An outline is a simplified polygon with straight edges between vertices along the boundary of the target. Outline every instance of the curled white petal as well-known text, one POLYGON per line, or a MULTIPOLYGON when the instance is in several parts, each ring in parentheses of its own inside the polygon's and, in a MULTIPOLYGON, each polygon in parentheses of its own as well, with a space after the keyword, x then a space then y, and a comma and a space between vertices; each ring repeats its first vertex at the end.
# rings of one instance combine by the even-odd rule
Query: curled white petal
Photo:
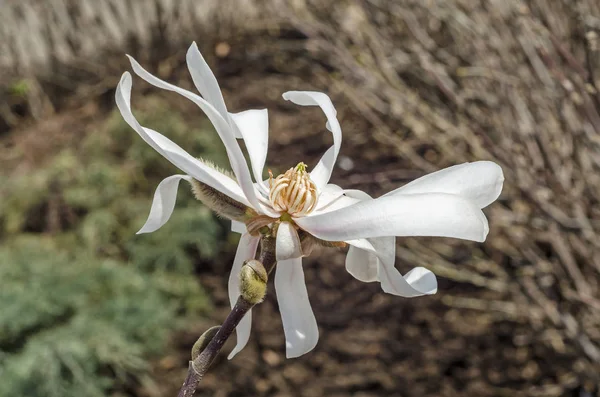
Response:
POLYGON ((416 289, 423 291, 428 291, 424 294, 435 294, 437 291, 437 280, 435 276, 432 272, 427 269, 423 267, 417 267, 412 269, 404 275, 404 277, 408 283, 416 289))
POLYGON ((490 161, 477 161, 479 162, 466 163, 446 168, 419 178, 397 189, 386 194, 386 196, 401 194, 440 193, 456 194, 467 198, 473 201, 481 208, 483 208, 490 204, 498 198, 502 189, 504 178, 503 172, 500 166, 490 161))
POLYGON ((350 245, 346 260, 346 268, 348 272, 360 281, 366 282, 379 281, 379 271, 382 261, 393 267, 395 262, 395 237, 386 236, 377 238, 350 240, 346 242, 350 245))
POLYGON ((251 206, 240 186, 232 179, 200 161, 189 154, 176 144, 156 131, 141 126, 131 111, 131 106, 130 102, 132 83, 131 75, 125 71, 117 87, 115 97, 117 106, 126 122, 135 130, 142 139, 174 165, 189 175, 198 180, 205 183, 239 202, 251 206))
POLYGON ((215 128, 225 146, 233 171, 244 194, 247 199, 254 208, 261 212, 271 216, 276 216, 275 212, 259 203, 252 179, 242 152, 236 139, 232 128, 228 123, 214 107, 200 96, 166 82, 154 76, 145 70, 139 63, 129 56, 130 61, 133 69, 136 74, 149 83, 159 88, 175 92, 185 97, 195 103, 207 116, 215 128))
POLYGON ((293 258, 297 258, 302 256, 301 243, 297 232, 293 225, 289 222, 281 222, 279 225, 276 238, 276 257, 277 261, 285 260, 293 258))
POLYGON ((268 151, 268 113, 266 108, 260 110, 250 110, 238 113, 231 113, 230 116, 245 143, 249 156, 255 180, 266 190, 266 186, 262 178, 262 174, 268 151))
POLYGON ((333 211, 295 219, 295 221, 300 227, 316 237, 330 241, 343 241, 356 239, 389 236, 428 236, 451 237, 483 242, 489 231, 487 220, 479 208, 472 202, 460 196, 438 193, 425 194, 396 195, 361 201, 352 205, 333 211))
POLYGON ((298 357, 310 351, 316 346, 319 337, 319 333, 315 317, 309 300, 304 277, 301 258, 296 258, 278 262, 276 270, 275 281, 275 288, 286 340, 286 358, 293 358, 298 357))
POLYGON ((186 175, 174 175, 164 179, 158 186, 155 192, 150 212, 146 222, 137 233, 138 234, 154 232, 164 225, 168 221, 172 214, 175 206, 178 187, 180 180, 184 179, 189 182, 193 179, 186 175))
POLYGON ((430 271, 422 267, 418 267, 411 270, 404 276, 394 267, 395 257, 395 242, 393 237, 384 237, 382 238, 353 240, 345 241, 357 249, 362 250, 376 256, 378 260, 377 265, 377 278, 380 282, 383 291, 394 295, 405 297, 415 297, 424 295, 435 294, 437 291, 437 281, 434 274, 430 271))
POLYGON ((378 261, 377 257, 374 253, 352 246, 350 246, 347 254, 345 263, 346 269, 350 274, 358 280, 364 282, 369 282, 378 281, 378 261))
MULTIPOLYGON (((240 294, 240 275, 241 269, 245 261, 254 258, 261 237, 255 237, 246 233, 241 236, 230 275, 228 285, 228 291, 231 308, 234 307, 240 294)), ((227 359, 231 359, 244 348, 248 341, 250 335, 252 314, 250 309, 247 314, 242 319, 236 328, 237 342, 235 347, 229 355, 227 359)))
POLYGON ((329 97, 324 93, 312 91, 289 91, 283 94, 283 98, 301 106, 319 106, 325 114, 327 119, 326 128, 333 134, 333 144, 322 157, 311 173, 311 178, 320 190, 328 183, 336 161, 341 146, 342 136, 341 128, 336 116, 337 113, 329 97))

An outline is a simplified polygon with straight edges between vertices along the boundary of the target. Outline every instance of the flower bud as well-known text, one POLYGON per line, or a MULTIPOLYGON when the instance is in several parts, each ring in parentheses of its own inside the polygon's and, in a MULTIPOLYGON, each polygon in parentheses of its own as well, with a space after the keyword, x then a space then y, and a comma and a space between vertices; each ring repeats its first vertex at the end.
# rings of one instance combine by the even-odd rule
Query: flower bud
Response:
POLYGON ((222 326, 213 326, 206 331, 201 335, 193 346, 191 352, 192 361, 196 359, 202 352, 211 341, 217 333, 222 326))
POLYGON ((246 222, 251 217, 256 215, 252 209, 241 203, 222 193, 210 186, 195 179, 193 179, 191 183, 193 192, 196 198, 216 213, 228 219, 242 222, 246 222))
POLYGON ((242 266, 240 276, 240 294, 242 298, 253 305, 262 302, 266 293, 268 277, 266 270, 260 261, 254 260, 249 260, 242 266))

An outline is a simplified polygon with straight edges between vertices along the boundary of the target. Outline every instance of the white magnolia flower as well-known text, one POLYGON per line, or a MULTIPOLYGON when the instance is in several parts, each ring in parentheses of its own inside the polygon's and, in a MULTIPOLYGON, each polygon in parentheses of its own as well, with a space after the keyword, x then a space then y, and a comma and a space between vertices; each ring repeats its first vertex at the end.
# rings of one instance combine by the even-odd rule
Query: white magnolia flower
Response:
MULTIPOLYGON (((134 72, 152 85, 181 94, 198 105, 214 125, 225 146, 235 179, 195 158, 169 139, 154 130, 141 126, 132 113, 130 103, 132 80, 128 71, 123 74, 116 93, 116 102, 126 122, 151 146, 186 174, 169 176, 158 185, 147 222, 138 233, 153 232, 165 224, 173 212, 179 180, 198 181, 239 206, 245 222, 232 221, 232 230, 242 233, 229 280, 229 294, 232 308, 239 295, 239 273, 244 261, 254 258, 260 239, 257 230, 264 226, 276 228, 276 255, 278 262, 274 281, 285 333, 287 357, 297 357, 313 349, 318 341, 318 328, 309 300, 305 283, 301 258, 309 248, 303 245, 304 241, 330 242, 334 246, 345 243, 350 245, 346 261, 346 270, 361 282, 379 281, 384 292, 405 297, 411 297, 437 293, 437 281, 432 272, 419 266, 403 276, 395 267, 395 236, 444 236, 483 242, 488 232, 488 222, 481 210, 499 197, 504 177, 500 166, 488 161, 461 164, 427 175, 376 199, 359 190, 345 190, 336 185, 328 183, 339 152, 342 138, 340 125, 329 97, 324 93, 308 91, 293 91, 284 93, 283 98, 301 106, 319 106, 327 119, 326 127, 333 134, 333 143, 309 174, 303 163, 268 181, 262 179, 267 152, 268 130, 267 110, 250 110, 238 113, 228 112, 216 79, 194 43, 189 49, 186 58, 190 74, 201 96, 170 84, 148 73, 134 59, 130 59, 134 72), (251 166, 250 171, 237 139, 244 139, 251 166)), ((229 357, 234 357, 246 344, 250 335, 251 317, 250 311, 237 327, 237 345, 229 357)))

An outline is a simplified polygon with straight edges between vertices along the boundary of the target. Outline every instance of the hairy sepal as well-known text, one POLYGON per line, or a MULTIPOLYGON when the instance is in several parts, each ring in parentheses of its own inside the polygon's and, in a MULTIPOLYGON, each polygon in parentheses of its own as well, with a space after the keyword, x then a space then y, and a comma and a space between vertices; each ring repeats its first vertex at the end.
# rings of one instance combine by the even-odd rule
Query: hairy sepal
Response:
MULTIPOLYGON (((225 218, 242 222, 248 221, 251 217, 256 216, 256 212, 251 208, 235 200, 223 193, 206 184, 195 179, 193 179, 191 183, 193 193, 196 198, 216 213, 225 218)), ((227 175, 226 171, 220 170, 219 171, 227 175)), ((207 163, 211 166, 216 169, 214 165, 207 163)))

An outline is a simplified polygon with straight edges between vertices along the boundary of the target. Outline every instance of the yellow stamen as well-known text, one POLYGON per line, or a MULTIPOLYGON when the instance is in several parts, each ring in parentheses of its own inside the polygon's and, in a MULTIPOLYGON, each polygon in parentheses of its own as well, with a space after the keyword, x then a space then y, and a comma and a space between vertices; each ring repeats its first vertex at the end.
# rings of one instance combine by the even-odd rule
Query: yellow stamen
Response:
POLYGON ((295 167, 290 169, 283 174, 274 178, 270 170, 269 171, 270 178, 269 179, 270 186, 269 199, 274 209, 281 212, 286 212, 292 216, 302 216, 306 215, 314 210, 316 206, 318 197, 316 186, 308 174, 306 164, 300 163, 295 167))

